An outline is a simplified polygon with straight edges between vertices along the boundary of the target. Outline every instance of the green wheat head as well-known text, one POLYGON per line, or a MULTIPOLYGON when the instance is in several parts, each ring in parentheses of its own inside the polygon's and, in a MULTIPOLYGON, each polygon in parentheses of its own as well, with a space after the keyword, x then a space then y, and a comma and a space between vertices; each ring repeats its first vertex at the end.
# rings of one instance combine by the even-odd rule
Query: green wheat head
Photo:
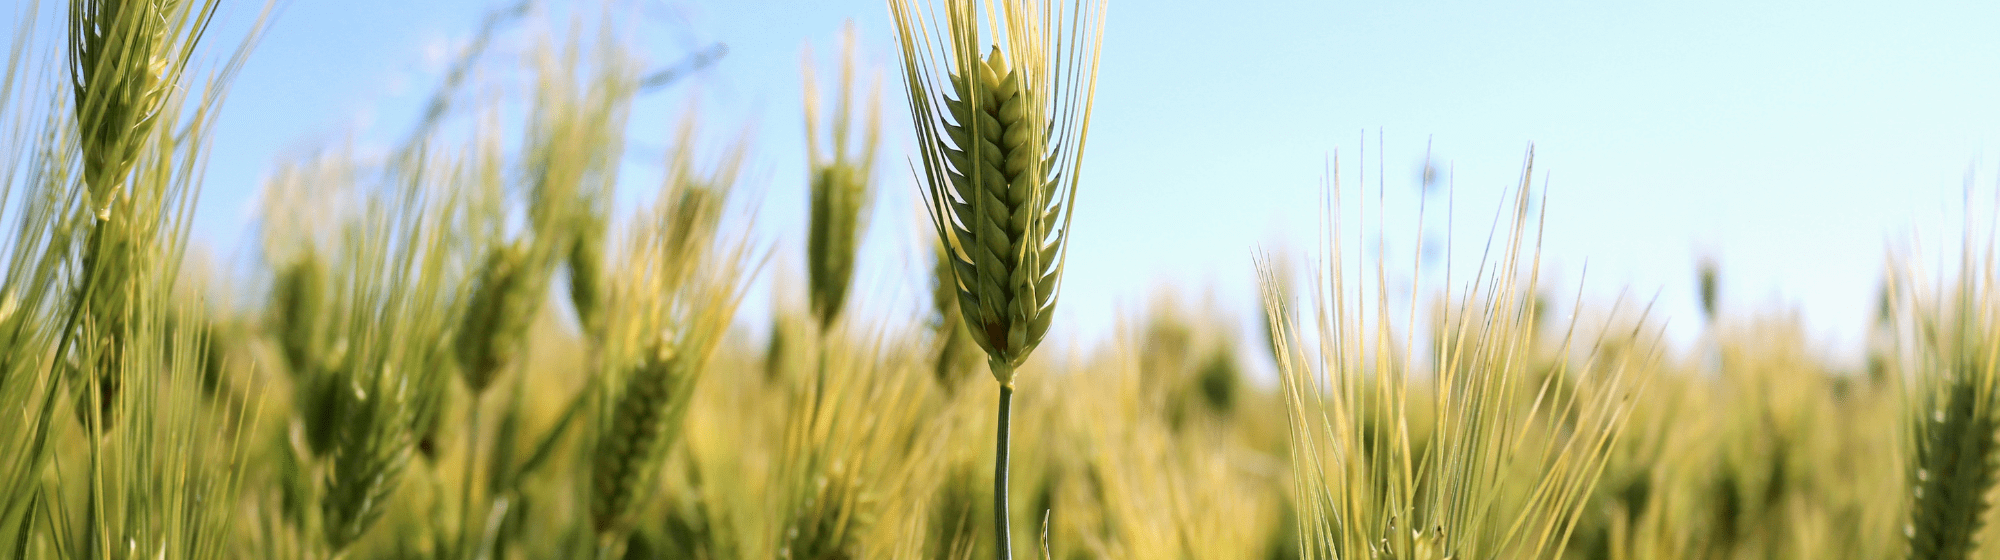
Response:
POLYGON ((1984 523, 1984 513, 1989 504, 1984 493, 1993 485, 1996 461, 1994 436, 1996 424, 1992 409, 1992 386, 1968 380, 1950 383, 1948 391, 1934 402, 1935 414, 1925 424, 1916 462, 1918 467, 1914 483, 1916 507, 1908 533, 1911 559, 1966 559, 1976 550, 1975 537, 1984 523))
POLYGON ((479 271, 463 323, 457 332, 456 346, 462 377, 476 396, 484 391, 505 367, 515 362, 523 352, 528 340, 528 329, 540 302, 546 295, 547 270, 536 263, 526 243, 517 241, 497 247, 490 252, 479 271))
POLYGON ((71 86, 76 99, 75 110, 84 162, 84 178, 93 208, 106 213, 114 191, 121 186, 153 127, 157 124, 192 54, 192 46, 201 38, 214 14, 215 3, 166 0, 115 1, 81 0, 71 2, 69 13, 71 86))
POLYGON ((830 129, 831 153, 823 156, 820 146, 819 101, 809 57, 804 69, 806 135, 810 160, 810 207, 807 256, 810 305, 822 328, 829 328, 839 316, 852 280, 856 254, 867 221, 866 210, 870 197, 873 161, 879 140, 880 118, 879 81, 866 100, 862 135, 858 153, 850 150, 855 68, 857 64, 855 31, 851 23, 843 34, 843 60, 838 77, 830 129))
POLYGON ((599 443, 591 477, 592 498, 591 513, 594 528, 601 533, 611 531, 626 523, 635 503, 647 497, 645 492, 667 449, 679 436, 679 420, 684 417, 693 379, 690 360, 663 344, 645 356, 626 375, 626 384, 611 413, 613 423, 607 436, 599 443))
POLYGON ((1957 286, 1945 297, 1934 301, 1890 302, 1892 308, 1904 303, 1919 311, 1910 322, 1917 340, 1919 374, 1912 404, 1915 450, 1911 467, 1912 509, 1906 530, 1909 558, 1921 560, 1957 560, 1971 558, 1979 549, 1978 538, 1990 505, 1989 498, 2000 464, 2000 442, 1995 442, 2000 426, 2000 411, 1995 408, 1995 396, 2000 393, 2000 338, 1994 337, 1992 327, 2000 317, 2000 303, 1990 296, 1994 266, 1990 253, 1983 261, 1971 254, 1972 238, 1968 235, 1957 286))
POLYGON ((948 245, 963 315, 976 343, 989 354, 996 379, 1011 387, 1013 372, 1045 336, 1053 315, 1094 90, 1104 1, 1065 4, 1012 1, 982 4, 971 0, 947 0, 917 5, 909 0, 892 0, 912 117, 916 124, 926 202, 936 233, 948 245))
POLYGON ((198 105, 187 115, 188 85, 181 80, 192 52, 214 13, 214 2, 137 1, 133 2, 75 1, 68 10, 68 63, 78 146, 82 161, 83 204, 78 217, 84 243, 79 249, 80 279, 76 303, 84 312, 74 334, 79 365, 77 417, 95 430, 99 420, 108 421, 125 380, 123 351, 138 311, 131 309, 129 284, 177 248, 170 230, 185 220, 188 172, 178 168, 195 153, 178 151, 175 130, 154 126, 161 121, 198 130, 206 127, 208 106, 198 105))

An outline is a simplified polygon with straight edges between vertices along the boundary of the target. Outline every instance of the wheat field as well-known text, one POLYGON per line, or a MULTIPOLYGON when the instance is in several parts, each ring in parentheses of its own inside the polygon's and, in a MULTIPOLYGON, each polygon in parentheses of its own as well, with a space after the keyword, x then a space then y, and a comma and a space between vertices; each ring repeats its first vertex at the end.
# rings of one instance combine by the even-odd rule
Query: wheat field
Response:
POLYGON ((1545 222, 1532 153, 1490 228, 1451 240, 1485 256, 1433 283, 1398 284, 1360 232, 1396 229, 1337 163, 1328 171, 1323 252, 1256 254, 1264 331, 1242 334, 1217 310, 1162 297, 1108 339, 1037 352, 1057 308, 1103 304, 1058 297, 1070 225, 1090 223, 1069 201, 1091 189, 1085 147, 1095 95, 1104 1, 890 0, 901 58, 884 72, 860 63, 851 27, 837 66, 805 64, 807 184, 760 184, 744 171, 757 146, 690 108, 663 152, 632 143, 635 99, 675 80, 643 62, 609 21, 560 20, 509 60, 530 86, 490 88, 487 32, 549 14, 524 5, 492 12, 406 138, 381 155, 337 145, 275 166, 262 190, 252 271, 205 263, 189 235, 216 116, 228 110, 231 77, 253 54, 264 19, 246 37, 209 34, 219 0, 76 0, 31 7, 15 35, 0 90, 5 189, 0 202, 0 558, 859 559, 863 558, 1396 559, 2000 559, 1985 521, 2000 459, 2000 300, 1992 209, 1970 194, 1948 259, 1889 254, 1864 367, 1846 367, 1810 341, 1798 316, 1720 306, 1713 265, 1690 275, 1704 299, 1699 341, 1671 345, 1647 300, 1593 301, 1547 289, 1538 244, 1545 222), (856 283, 862 243, 881 197, 911 173, 930 221, 909 260, 932 288, 924 317, 902 322, 849 311, 877 294, 856 283), (753 281, 801 270, 767 318, 745 312, 753 281), (637 206, 617 203, 631 157, 665 169, 637 206), (760 213, 763 190, 807 192, 806 217, 760 213), (799 221, 806 237, 782 241, 754 235, 756 220, 799 221), (883 112, 908 109, 916 130, 886 130, 883 112), (879 151, 884 136, 915 139, 915 154, 879 151), (778 242, 805 246, 803 263, 779 260, 778 242))

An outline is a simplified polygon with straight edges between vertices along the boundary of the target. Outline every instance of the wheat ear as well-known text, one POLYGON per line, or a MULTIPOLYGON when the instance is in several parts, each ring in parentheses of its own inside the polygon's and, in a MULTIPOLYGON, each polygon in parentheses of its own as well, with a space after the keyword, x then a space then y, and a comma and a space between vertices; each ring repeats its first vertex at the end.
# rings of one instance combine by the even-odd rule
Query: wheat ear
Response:
POLYGON ((503 369, 516 360, 526 346, 528 329, 538 306, 546 291, 546 272, 526 243, 517 241, 496 248, 487 257, 480 271, 455 342, 462 375, 475 398, 485 390, 503 369))
POLYGON ((1985 494, 1993 485, 1995 466, 1995 420, 1991 408, 1991 385, 1974 383, 1968 375, 1952 383, 1930 420, 1918 451, 1918 468, 1914 488, 1916 503, 1909 535, 1911 558, 1921 560, 1961 560, 1969 557, 1975 548, 1974 536, 1979 532, 1987 505, 1985 494))
POLYGON ((1977 552, 1977 542, 2000 460, 1995 432, 2000 426, 1994 404, 1995 395, 2000 392, 2000 374, 1995 367, 2000 344, 1984 330, 1996 318, 1995 302, 1987 294, 1992 278, 1976 271, 1992 271, 1992 261, 1980 262, 1968 253, 1962 262, 1963 270, 1950 309, 1934 307, 1924 315, 1956 319, 1917 319, 1916 328, 1925 350, 1917 413, 1915 461, 1912 480, 1914 505, 1910 523, 1906 528, 1910 558, 1918 560, 1963 560, 1977 552))
POLYGON ((613 530, 625 521, 635 501, 642 498, 641 492, 664 452, 679 435, 678 421, 684 418, 692 377, 687 361, 680 359, 670 348, 660 348, 646 356, 643 362, 628 373, 624 390, 614 407, 609 435, 599 444, 591 478, 593 502, 591 511, 594 528, 601 533, 613 530))
POLYGON ((807 256, 810 306, 822 330, 830 328, 839 315, 852 280, 856 253, 867 219, 866 213, 872 181, 872 165, 879 137, 879 82, 867 98, 859 153, 851 149, 853 76, 857 62, 854 27, 850 22, 843 35, 843 58, 836 88, 830 131, 831 153, 822 155, 820 147, 818 92, 814 86, 810 57, 804 68, 806 134, 810 159, 810 207, 807 256))

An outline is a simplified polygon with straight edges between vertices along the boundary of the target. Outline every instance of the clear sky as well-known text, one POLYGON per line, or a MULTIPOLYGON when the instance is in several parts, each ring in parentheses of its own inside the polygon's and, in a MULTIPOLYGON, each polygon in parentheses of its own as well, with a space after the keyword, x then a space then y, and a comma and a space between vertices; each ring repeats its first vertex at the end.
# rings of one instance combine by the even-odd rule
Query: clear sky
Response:
MULTIPOLYGON (((1096 104, 1056 338, 1099 341, 1166 287, 1197 301, 1208 297, 1249 326, 1254 307, 1253 253, 1260 247, 1310 254, 1319 224, 1320 184, 1336 151, 1351 182, 1357 160, 1385 164, 1388 191, 1413 192, 1425 149, 1455 180, 1462 243, 1481 242, 1499 193, 1516 181, 1527 146, 1535 145, 1537 181, 1549 186, 1545 260, 1566 291, 1588 260, 1587 299, 1606 304, 1622 287, 1658 301, 1684 341, 1700 322, 1694 303, 1694 262, 1705 254, 1721 262, 1725 306, 1734 312, 1798 310, 1829 350, 1856 342, 1871 310, 1886 247, 1900 246, 1915 232, 1951 237, 1968 173, 1989 195, 2000 177, 2000 2, 1638 1, 1173 2, 1127 0, 1110 6, 1096 104)), ((365 145, 402 135, 452 49, 470 37, 491 1, 290 0, 240 78, 217 133, 196 232, 225 259, 242 260, 257 184, 277 162, 352 135, 365 145)), ((779 244, 780 276, 800 277, 805 163, 798 102, 800 50, 810 42, 828 62, 843 20, 857 22, 867 56, 885 68, 895 60, 887 11, 882 0, 656 0, 633 3, 632 17, 660 65, 714 41, 728 44, 729 56, 703 75, 647 100, 633 122, 639 138, 661 139, 693 97, 717 139, 748 129, 754 141, 750 188, 760 193, 760 233, 779 244)), ((906 150, 910 134, 894 72, 889 74, 884 172, 860 290, 882 315, 927 295, 913 284, 922 267, 906 150)), ((227 38, 256 12, 251 3, 232 3, 215 38, 227 38)), ((1415 224, 1390 223, 1391 251, 1414 239, 1415 224)), ((758 292, 743 320, 759 325, 769 296, 758 292)))

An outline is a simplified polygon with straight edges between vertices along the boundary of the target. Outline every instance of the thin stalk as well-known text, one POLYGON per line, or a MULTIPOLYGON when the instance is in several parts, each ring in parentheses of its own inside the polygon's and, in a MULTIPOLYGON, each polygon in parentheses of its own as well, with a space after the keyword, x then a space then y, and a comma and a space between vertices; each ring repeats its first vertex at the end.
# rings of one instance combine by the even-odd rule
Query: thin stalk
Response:
MULTIPOLYGON (((1000 388, 997 427, 994 486, 995 530, 997 557, 1001 560, 1011 560, 1011 532, 1009 528, 1008 469, 1010 413, 1013 390, 1011 384, 1002 384, 1000 388)), ((997 376, 1010 377, 1012 368, 995 362, 992 366, 997 376)))
POLYGON ((615 556, 614 549, 616 545, 617 538, 608 533, 598 539, 597 546, 593 548, 594 551, 593 560, 609 560, 615 556))
POLYGON ((472 524, 473 498, 477 463, 476 458, 480 431, 479 412, 481 399, 479 393, 474 393, 468 413, 468 433, 464 473, 459 532, 457 542, 454 547, 460 557, 469 558, 473 555, 468 554, 468 543, 477 541, 469 541, 468 537, 473 530, 472 524))

